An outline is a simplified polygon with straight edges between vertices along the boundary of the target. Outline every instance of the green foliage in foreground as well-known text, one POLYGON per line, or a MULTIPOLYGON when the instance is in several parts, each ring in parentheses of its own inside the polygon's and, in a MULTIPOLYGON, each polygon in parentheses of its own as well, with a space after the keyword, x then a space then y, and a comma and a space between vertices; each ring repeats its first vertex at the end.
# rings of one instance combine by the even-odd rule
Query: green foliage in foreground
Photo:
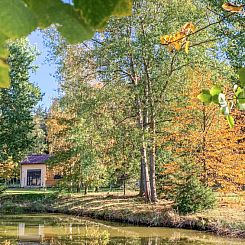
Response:
POLYGON ((114 15, 118 16, 130 14, 132 9, 132 0, 93 0, 89 1, 85 0, 76 0, 71 4, 64 3, 60 0, 2 0, 0 2, 0 68, 0 88, 7 88, 10 86, 9 73, 9 67, 6 61, 8 54, 6 47, 6 41, 26 36, 37 28, 46 28, 51 25, 55 24, 63 37, 64 37, 71 43, 76 43, 81 42, 92 37, 95 30, 103 28, 109 16, 114 15))
POLYGON ((201 181, 195 176, 188 176, 185 183, 181 185, 177 188, 177 193, 175 198, 176 206, 177 211, 181 214, 193 213, 204 210, 209 208, 213 208, 215 204, 215 198, 214 194, 211 189, 203 185, 201 181))
POLYGON ((230 127, 231 128, 233 128, 235 123, 233 118, 230 114, 232 108, 234 103, 236 105, 238 109, 243 110, 245 110, 245 69, 244 67, 240 69, 239 69, 238 73, 239 77, 239 81, 236 81, 233 91, 234 93, 234 99, 232 102, 226 100, 226 96, 223 93, 221 88, 217 86, 213 86, 210 90, 204 89, 197 97, 200 101, 207 105, 211 104, 212 103, 218 104, 220 107, 220 111, 225 115, 227 120, 230 127))

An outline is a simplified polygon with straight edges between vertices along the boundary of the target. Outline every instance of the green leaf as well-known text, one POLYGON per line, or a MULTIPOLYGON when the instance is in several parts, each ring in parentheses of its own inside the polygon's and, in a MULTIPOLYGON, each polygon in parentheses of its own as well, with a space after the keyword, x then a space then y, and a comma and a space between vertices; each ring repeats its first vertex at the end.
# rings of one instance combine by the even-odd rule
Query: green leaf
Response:
POLYGON ((16 38, 21 37, 27 35, 34 30, 35 30, 37 23, 35 18, 32 13, 27 7, 24 3, 23 1, 17 0, 1 0, 0 3, 0 30, 1 34, 11 38, 16 38))
MULTIPOLYGON (((93 35, 95 30, 104 26, 108 18, 112 15, 116 15, 118 16, 131 14, 132 10, 132 0, 93 0, 89 1, 85 0, 74 0, 74 4, 68 4, 64 3, 60 0, 0 0, 0 57, 6 58, 8 54, 5 44, 8 39, 13 40, 20 37, 26 36, 38 27, 43 29, 53 24, 55 24, 63 37, 67 39, 68 42, 73 43, 78 43, 90 39, 93 35)), ((7 80, 5 80, 5 75, 7 72, 7 66, 3 69, 1 72, 1 84, 8 84, 7 80)), ((5 87, 7 85, 0 85, 5 87)))
POLYGON ((241 104, 245 103, 245 91, 243 88, 238 95, 237 93, 237 98, 239 103, 241 104))
POLYGON ((46 28, 52 24, 56 24, 58 29, 63 37, 64 37, 71 43, 78 43, 88 39, 92 37, 94 32, 92 30, 84 21, 79 14, 73 7, 72 5, 62 3, 60 0, 44 0, 40 1, 32 0, 24 0, 26 2, 38 21, 38 26, 42 28, 46 28))
POLYGON ((210 94, 213 96, 220 94, 222 91, 220 87, 216 85, 214 86, 210 89, 210 94))
POLYGON ((212 101, 212 97, 209 90, 202 90, 202 91, 197 97, 201 102, 206 103, 211 103, 212 101))
POLYGON ((245 103, 245 89, 243 89, 240 87, 238 87, 235 93, 236 97, 237 100, 239 104, 241 104, 245 103))
POLYGON ((238 105, 237 105, 239 110, 245 110, 245 103, 242 104, 238 103, 238 105))
POLYGON ((232 128, 234 127, 234 119, 231 115, 227 115, 226 118, 231 129, 232 128))
POLYGON ((0 32, 0 46, 4 46, 5 43, 8 38, 7 36, 0 32))
POLYGON ((82 17, 90 26, 97 29, 98 28, 100 29, 104 27, 108 18, 112 15, 116 16, 129 15, 132 13, 132 0, 106 0, 108 1, 102 0, 74 0, 74 7, 79 10, 82 17))
POLYGON ((9 70, 9 66, 8 65, 4 63, 0 60, 0 88, 9 88, 10 86, 9 70))
POLYGON ((8 55, 9 54, 8 49, 5 48, 0 46, 0 59, 7 59, 8 55))
POLYGON ((216 104, 219 104, 218 94, 217 94, 213 96, 212 97, 212 102, 216 104))
POLYGON ((245 67, 241 68, 240 68, 238 72, 240 83, 241 81, 241 86, 244 87, 245 87, 245 67))
POLYGON ((235 93, 236 97, 238 97, 238 96, 242 91, 243 93, 243 89, 240 87, 238 87, 235 93))

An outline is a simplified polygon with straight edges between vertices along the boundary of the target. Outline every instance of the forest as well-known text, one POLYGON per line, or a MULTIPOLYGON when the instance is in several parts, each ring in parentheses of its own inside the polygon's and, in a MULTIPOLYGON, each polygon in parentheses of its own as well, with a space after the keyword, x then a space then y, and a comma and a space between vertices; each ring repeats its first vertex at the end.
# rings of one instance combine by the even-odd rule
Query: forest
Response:
MULTIPOLYGON (((181 214, 193 213, 215 207, 218 195, 225 193, 236 193, 244 197, 245 183, 245 63, 244 5, 243 1, 229 2, 216 0, 137 0, 132 2, 132 11, 131 15, 109 16, 101 25, 94 23, 91 34, 80 40, 74 38, 77 32, 72 36, 74 28, 71 28, 71 39, 66 29, 55 25, 46 28, 49 23, 42 25, 45 45, 49 50, 48 61, 56 64, 58 68, 55 77, 59 85, 59 96, 55 98, 49 108, 43 108, 38 104, 43 96, 40 88, 31 82, 29 73, 39 68, 34 64, 39 52, 23 37, 7 43, 8 54, 6 60, 0 57, 0 67, 9 66, 10 85, 1 83, 0 98, 0 178, 3 185, 19 179, 19 163, 29 154, 48 154, 52 156, 47 163, 49 168, 58 173, 60 177, 55 188, 61 192, 81 193, 110 191, 117 187, 125 193, 133 192, 150 205, 156 204, 161 200, 171 200, 176 211, 181 214)), ((5 70, 1 70, 0 78, 6 78, 5 70)))

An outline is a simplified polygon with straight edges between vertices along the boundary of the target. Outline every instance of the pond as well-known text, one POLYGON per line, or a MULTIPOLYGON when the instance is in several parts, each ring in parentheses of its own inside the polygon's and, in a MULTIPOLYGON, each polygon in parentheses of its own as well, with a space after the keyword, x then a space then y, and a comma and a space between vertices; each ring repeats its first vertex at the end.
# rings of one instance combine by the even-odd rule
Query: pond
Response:
POLYGON ((17 245, 52 244, 58 245, 69 244, 105 245, 113 244, 142 244, 146 245, 177 244, 183 245, 186 244, 244 244, 244 240, 234 239, 229 239, 215 236, 208 233, 188 230, 156 227, 144 227, 120 224, 118 223, 105 222, 91 219, 58 214, 34 214, 30 215, 0 216, 0 244, 6 245, 19 244, 17 245))

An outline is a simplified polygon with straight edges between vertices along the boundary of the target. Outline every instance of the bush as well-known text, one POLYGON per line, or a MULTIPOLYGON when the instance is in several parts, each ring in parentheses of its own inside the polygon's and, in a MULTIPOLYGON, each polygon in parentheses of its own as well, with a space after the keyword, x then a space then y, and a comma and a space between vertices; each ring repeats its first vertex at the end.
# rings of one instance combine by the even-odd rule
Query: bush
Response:
POLYGON ((215 204, 215 198, 214 194, 211 189, 203 185, 201 181, 195 176, 190 176, 186 179, 185 183, 177 187, 175 199, 175 207, 176 209, 180 214, 195 213, 195 212, 210 208, 213 208, 215 204))
POLYGON ((28 210, 26 210, 28 213, 33 212, 33 213, 35 212, 42 213, 46 211, 45 205, 42 203, 37 201, 32 204, 34 205, 28 205, 28 210))
POLYGON ((0 194, 1 194, 8 188, 6 186, 0 186, 0 194))
POLYGON ((9 200, 5 202, 4 202, 1 207, 1 213, 8 214, 18 214, 23 213, 23 208, 9 200))

